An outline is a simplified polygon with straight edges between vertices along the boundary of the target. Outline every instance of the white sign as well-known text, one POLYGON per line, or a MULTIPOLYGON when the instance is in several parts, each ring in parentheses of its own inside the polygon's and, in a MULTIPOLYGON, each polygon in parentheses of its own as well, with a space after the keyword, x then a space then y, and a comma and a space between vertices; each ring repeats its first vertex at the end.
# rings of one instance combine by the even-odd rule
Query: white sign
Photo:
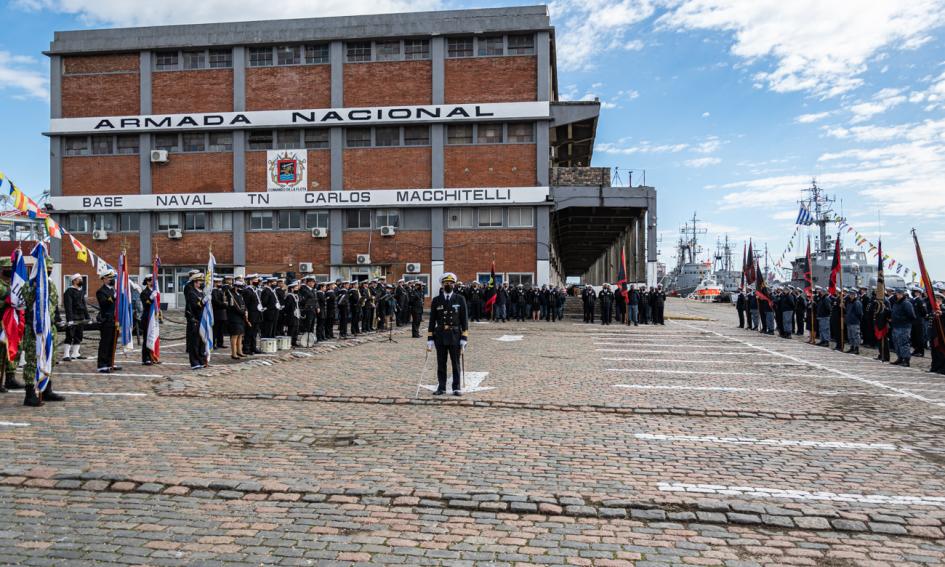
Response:
POLYGON ((48 201, 55 212, 107 212, 193 210, 197 208, 205 210, 254 210, 310 208, 371 207, 401 207, 424 206, 430 207, 523 205, 545 203, 549 194, 549 187, 518 187, 514 188, 464 188, 319 191, 286 191, 278 192, 159 194, 131 195, 69 196, 50 197, 48 201))
POLYGON ((307 191, 307 152, 304 148, 300 150, 267 150, 267 191, 307 191))
POLYGON ((487 103, 385 107, 369 107, 205 113, 71 118, 52 119, 49 134, 56 135, 86 133, 133 132, 221 129, 242 129, 262 127, 347 126, 398 123, 427 123, 446 122, 550 119, 550 102, 539 102, 487 103))

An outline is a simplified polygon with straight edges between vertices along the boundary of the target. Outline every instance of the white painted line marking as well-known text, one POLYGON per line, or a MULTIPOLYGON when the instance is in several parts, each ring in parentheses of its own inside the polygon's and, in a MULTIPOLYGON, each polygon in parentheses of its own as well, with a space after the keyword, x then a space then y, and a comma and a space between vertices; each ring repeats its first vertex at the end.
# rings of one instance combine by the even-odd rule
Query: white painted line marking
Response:
POLYGON ((519 341, 523 340, 523 335, 504 335, 498 338, 493 338, 493 340, 503 342, 512 342, 519 341))
POLYGON ((728 496, 743 496, 772 499, 783 499, 817 501, 849 502, 869 504, 904 505, 919 505, 945 507, 945 497, 931 496, 886 495, 876 494, 841 494, 829 492, 812 492, 801 490, 786 490, 777 488, 680 483, 676 482, 658 482, 657 486, 660 491, 669 492, 683 492, 713 494, 722 494, 728 496))
MULTIPOLYGON (((750 346, 759 350, 797 362, 805 363, 831 373, 879 388, 892 391, 913 399, 945 407, 944 400, 933 400, 917 394, 912 393, 906 390, 889 386, 879 381, 864 378, 814 362, 808 361, 804 359, 764 348, 736 338, 726 336, 711 330, 709 332, 719 336, 729 338, 731 341, 750 346)), ((685 323, 675 321, 671 321, 672 324, 698 329, 699 328, 685 323)))
POLYGON ((763 439, 748 437, 725 437, 681 435, 670 435, 639 433, 633 435, 638 439, 650 441, 672 441, 695 442, 744 445, 751 445, 785 447, 802 447, 840 449, 882 450, 895 451, 908 451, 907 448, 887 443, 859 443, 828 441, 816 441, 785 439, 763 439))
MULTIPOLYGON (((677 370, 655 369, 636 369, 614 368, 609 368, 605 371, 612 372, 637 372, 654 373, 677 374, 717 375, 722 376, 743 376, 761 378, 770 378, 767 376, 760 376, 756 373, 729 372, 694 370, 677 370)), ((806 374, 778 374, 778 377, 810 377, 806 374)))
POLYGON ((760 353, 756 354, 749 350, 742 351, 738 352, 734 351, 714 352, 716 351, 706 352, 682 352, 678 350, 637 349, 595 349, 595 351, 602 352, 613 352, 639 354, 644 354, 648 353, 659 354, 690 355, 708 356, 709 355, 734 355, 743 356, 751 354, 754 357, 773 356, 768 354, 760 353))
POLYGON ((60 391, 59 393, 68 395, 89 396, 117 396, 140 397, 148 396, 144 393, 113 392, 90 392, 68 391, 60 391))
POLYGON ((56 375, 65 376, 86 376, 131 377, 154 378, 160 378, 164 377, 163 375, 151 374, 116 373, 118 372, 104 373, 93 372, 85 373, 75 373, 57 372, 56 375))
POLYGON ((16 422, 0 421, 0 426, 5 427, 26 427, 30 425, 29 423, 21 422, 16 422))
MULTIPOLYGON (((467 371, 464 375, 464 383, 465 387, 461 389, 461 393, 471 393, 496 389, 493 387, 488 387, 480 386, 489 374, 489 372, 477 372, 467 371)), ((439 385, 421 385, 422 388, 431 391, 436 391, 439 385)), ((448 375, 447 386, 449 386, 452 376, 448 375)))
POLYGON ((735 360, 727 360, 723 361, 715 359, 711 360, 665 359, 667 358, 631 358, 609 357, 602 357, 601 360, 610 361, 628 361, 653 362, 697 363, 710 364, 729 363, 733 363, 757 365, 798 366, 805 366, 804 364, 798 363, 762 362, 754 362, 746 363, 735 360))
POLYGON ((652 390, 710 391, 715 392, 750 392, 773 393, 805 394, 831 396, 859 396, 882 397, 892 397, 896 398, 907 397, 902 394, 884 394, 868 392, 844 391, 832 391, 828 390, 820 391, 789 389, 763 388, 751 388, 716 386, 699 386, 665 385, 621 384, 615 384, 614 387, 631 389, 652 390))

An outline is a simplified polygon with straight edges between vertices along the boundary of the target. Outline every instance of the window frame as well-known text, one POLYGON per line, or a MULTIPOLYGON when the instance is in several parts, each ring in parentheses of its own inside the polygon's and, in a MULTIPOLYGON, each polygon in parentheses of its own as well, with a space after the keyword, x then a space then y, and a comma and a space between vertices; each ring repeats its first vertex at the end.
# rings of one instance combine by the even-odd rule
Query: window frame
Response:
POLYGON ((275 66, 275 48, 271 46, 269 47, 249 47, 246 59, 246 64, 247 68, 252 68, 271 67, 275 66), (268 60, 264 57, 255 57, 256 55, 265 56, 267 50, 268 52, 268 60))
MULTIPOLYGON (((463 59, 475 57, 477 52, 476 40, 475 36, 455 36, 455 37, 446 37, 446 42, 445 59, 463 59), (468 55, 457 54, 451 55, 454 51, 451 47, 451 42, 464 42, 469 41, 469 48, 468 55)), ((466 49, 464 47, 461 53, 466 53, 466 49)), ((459 53, 458 48, 455 52, 459 53)))
POLYGON ((346 41, 344 44, 345 63, 355 63, 372 62, 375 54, 374 42, 370 41, 357 40, 355 41, 346 41), (367 48, 367 53, 362 52, 367 48), (360 49, 360 53, 355 53, 360 49))
POLYGON ((232 232, 232 223, 233 213, 230 211, 211 211, 207 226, 207 230, 210 232, 232 232), (224 219, 219 223, 223 226, 219 228, 216 227, 216 219, 224 219))
POLYGON ((86 135, 87 136, 64 136, 62 145, 63 151, 63 157, 73 157, 88 156, 92 155, 91 150, 91 144, 90 137, 86 135), (77 142, 82 141, 82 148, 75 150, 68 147, 70 141, 77 142))
POLYGON ((372 147, 398 147, 402 146, 403 128, 399 126, 378 126, 372 128, 371 141, 372 139, 372 147), (393 133, 394 137, 385 137, 385 143, 382 144, 378 135, 382 130, 385 133, 393 133))
POLYGON ((535 227, 535 211, 534 207, 528 206, 511 206, 507 208, 507 212, 506 216, 507 220, 506 224, 508 228, 526 229, 535 227), (512 218, 514 210, 519 216, 527 211, 530 217, 528 223, 529 224, 513 224, 512 218))
POLYGON ((117 228, 118 224, 118 217, 113 213, 92 213, 91 226, 93 231, 99 230, 103 230, 108 234, 118 232, 117 228))
POLYGON ((409 125, 401 127, 403 146, 416 147, 431 146, 431 130, 430 125, 409 125), (426 138, 414 138, 408 137, 408 129, 418 130, 423 129, 426 134, 426 138), (421 143, 416 143, 415 140, 425 140, 421 143))
POLYGON ((323 228, 328 230, 330 226, 330 210, 326 209, 310 209, 304 211, 303 219, 304 229, 323 228), (317 215, 317 220, 324 216, 325 222, 323 227, 319 223, 313 224, 310 221, 310 215, 317 215))
POLYGON ((92 228, 92 221, 91 214, 87 213, 73 213, 68 215, 67 222, 65 223, 67 230, 74 233, 81 234, 87 234, 91 232, 92 228), (84 227, 82 228, 76 228, 78 220, 82 220, 84 227))
POLYGON ((182 230, 182 219, 180 213, 175 211, 169 212, 158 212, 155 224, 156 230, 161 231, 167 231, 173 229, 182 230), (168 224, 162 225, 162 217, 168 218, 168 224), (170 224, 170 220, 175 220, 176 224, 170 224))
POLYGON ((508 281, 510 289, 519 285, 535 287, 535 276, 534 272, 507 272, 505 281, 508 281), (528 282, 521 281, 522 276, 527 276, 529 280, 528 282), (517 282, 513 283, 513 277, 517 277, 519 278, 517 282))
POLYGON ((277 230, 284 231, 300 231, 305 229, 305 218, 304 211, 300 209, 279 209, 276 218, 276 222, 277 230), (283 215, 290 216, 297 213, 298 217, 298 226, 283 226, 283 215))
POLYGON ((378 229, 383 226, 392 226, 396 229, 401 228, 401 213, 399 208, 391 208, 382 208, 374 209, 374 221, 375 225, 378 229), (390 221, 392 217, 395 221, 393 224, 390 221), (382 217, 385 222, 381 222, 382 217))
POLYGON ((476 143, 477 136, 476 135, 476 124, 472 123, 460 123, 458 124, 447 124, 446 131, 446 138, 445 145, 472 145, 476 143), (452 137, 450 134, 451 129, 457 129, 460 128, 469 128, 469 137, 464 137, 462 141, 455 142, 451 142, 452 137))
POLYGON ((250 211, 249 217, 249 221, 247 230, 255 232, 271 231, 276 229, 276 220, 274 211, 265 210, 267 211, 250 211), (263 226, 267 223, 261 222, 258 228, 253 226, 255 219, 264 219, 268 215, 269 223, 269 227, 263 226))
POLYGON ((330 128, 306 128, 302 130, 302 143, 304 148, 308 150, 317 149, 330 149, 330 128), (324 134, 324 140, 313 140, 309 141, 308 133, 315 133, 324 134))
POLYGON ((374 217, 373 210, 368 208, 351 208, 345 210, 344 225, 345 230, 361 230, 365 231, 373 229, 373 221, 374 217), (358 216, 358 226, 351 226, 350 222, 351 214, 356 212, 358 216), (362 213, 366 213, 368 222, 368 226, 363 226, 362 219, 362 213))
POLYGON ((345 129, 345 133, 344 148, 357 148, 374 147, 374 131, 372 127, 349 127, 345 129), (363 140, 358 140, 356 144, 352 144, 351 134, 355 132, 367 133, 367 138, 366 143, 362 144, 363 140))
POLYGON ((152 57, 152 70, 156 72, 189 71, 198 70, 233 69, 233 61, 232 48, 217 48, 215 49, 192 49, 162 50, 154 51, 152 57), (184 63, 186 54, 198 55, 199 66, 188 66, 184 63), (161 64, 161 57, 169 57, 175 53, 176 61, 173 66, 168 63, 161 64))
POLYGON ((476 217, 476 228, 481 229, 497 229, 504 228, 506 224, 505 219, 504 211, 503 207, 478 207, 476 217), (490 219, 489 224, 483 224, 483 211, 490 211, 489 215, 490 219), (492 223, 493 213, 497 211, 499 216, 498 224, 492 223))
POLYGON ((297 128, 279 128, 275 130, 273 140, 273 149, 302 149, 301 142, 303 137, 301 129, 297 128), (294 140, 282 141, 282 134, 294 132, 294 140))
POLYGON ((207 139, 208 137, 205 132, 182 132, 180 138, 179 148, 181 153, 191 153, 206 152, 207 148, 207 139), (195 146, 194 142, 199 142, 199 144, 195 146), (198 149, 190 149, 192 148, 200 148, 198 149))
POLYGON ((451 207, 447 209, 447 230, 469 230, 477 228, 477 221, 475 207, 451 207), (457 211, 459 219, 457 225, 452 225, 452 217, 455 211, 457 211), (468 211, 469 221, 469 225, 463 224, 464 220, 463 217, 465 212, 468 211))
POLYGON ((430 273, 408 274, 404 273, 402 277, 405 282, 416 281, 420 281, 424 283, 424 293, 425 297, 432 297, 432 288, 430 284, 430 273))
POLYGON ((431 48, 429 39, 404 39, 402 42, 403 60, 407 61, 422 60, 431 60, 431 48), (416 50, 416 45, 420 46, 420 50, 416 50), (419 57, 415 56, 419 53, 419 57))
POLYGON ((489 139, 484 140, 482 132, 480 130, 480 125, 476 124, 474 128, 475 132, 475 145, 497 145, 506 143, 507 138, 506 133, 506 128, 504 123, 491 123, 486 123, 489 128, 496 126, 500 137, 498 141, 493 141, 489 139))
POLYGON ((536 48, 535 33, 522 33, 520 34, 506 34, 505 45, 506 56, 528 56, 536 54, 536 48), (512 38, 529 38, 531 41, 531 46, 529 47, 518 46, 512 47, 512 38), (528 51, 521 51, 525 49, 528 51))
POLYGON ((506 52, 506 43, 504 35, 488 35, 476 38, 475 54, 479 57, 504 57, 506 52), (495 50, 498 49, 498 52, 486 52, 486 50, 495 50), (498 42, 498 47, 496 47, 495 42, 498 42))
POLYGON ((126 233, 129 232, 140 232, 140 213, 132 212, 125 212, 123 213, 118 213, 118 218, 117 222, 118 226, 118 232, 126 233), (126 225, 126 219, 133 219, 129 226, 126 225))
POLYGON ((534 122, 510 122, 504 124, 505 136, 505 143, 512 144, 534 144, 536 136, 536 127, 534 122), (525 125, 530 126, 529 138, 526 140, 513 140, 511 132, 513 126, 523 126, 525 125))

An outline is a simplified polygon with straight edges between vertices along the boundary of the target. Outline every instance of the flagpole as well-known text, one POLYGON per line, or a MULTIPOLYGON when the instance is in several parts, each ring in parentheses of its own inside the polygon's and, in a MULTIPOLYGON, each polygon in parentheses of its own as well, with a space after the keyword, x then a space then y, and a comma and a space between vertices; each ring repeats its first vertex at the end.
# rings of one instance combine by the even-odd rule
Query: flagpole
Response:
POLYGON ((839 282, 839 286, 840 318, 839 326, 840 330, 840 336, 838 340, 839 351, 843 352, 845 345, 845 300, 843 288, 842 263, 842 248, 840 244, 840 233, 838 233, 838 240, 837 249, 839 253, 840 262, 838 276, 839 282))

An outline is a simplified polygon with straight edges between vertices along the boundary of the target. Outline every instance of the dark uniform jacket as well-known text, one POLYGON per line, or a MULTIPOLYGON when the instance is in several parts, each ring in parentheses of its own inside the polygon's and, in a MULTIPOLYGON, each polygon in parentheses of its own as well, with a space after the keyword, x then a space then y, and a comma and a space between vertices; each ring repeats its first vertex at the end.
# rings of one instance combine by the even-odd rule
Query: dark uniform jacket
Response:
MULTIPOLYGON (((223 287, 215 287, 211 292, 211 301, 213 309, 214 319, 214 323, 222 322, 227 320, 227 309, 223 287)), ((145 305, 144 312, 147 313, 149 308, 145 305)), ((142 293, 142 301, 144 300, 143 291, 142 293)))
POLYGON ((203 291, 198 289, 196 285, 189 285, 185 287, 184 293, 186 302, 185 313, 185 318, 189 320, 197 321, 201 320, 203 308, 203 291))
POLYGON ((428 340, 433 340, 436 345, 459 345, 461 340, 466 340, 468 336, 468 325, 467 306, 464 296, 454 291, 448 301, 444 292, 432 299, 428 329, 428 340))
POLYGON ((911 300, 905 298, 900 301, 894 300, 891 306, 891 326, 895 328, 904 328, 911 327, 916 318, 914 306, 911 300))
POLYGON ((816 309, 816 317, 821 318, 830 317, 832 311, 833 303, 829 295, 825 295, 821 297, 821 299, 817 300, 816 309))
POLYGON ((85 299, 85 295, 82 290, 70 286, 63 294, 63 302, 66 320, 68 322, 77 322, 81 323, 89 319, 88 311, 85 299))
POLYGON ((260 308, 260 299, 255 290, 250 286, 245 286, 241 291, 248 319, 250 323, 254 325, 263 321, 263 314, 260 308))
POLYGON ((103 285, 96 293, 96 297, 99 307, 98 321, 105 323, 111 322, 113 325, 115 318, 115 288, 103 285))

